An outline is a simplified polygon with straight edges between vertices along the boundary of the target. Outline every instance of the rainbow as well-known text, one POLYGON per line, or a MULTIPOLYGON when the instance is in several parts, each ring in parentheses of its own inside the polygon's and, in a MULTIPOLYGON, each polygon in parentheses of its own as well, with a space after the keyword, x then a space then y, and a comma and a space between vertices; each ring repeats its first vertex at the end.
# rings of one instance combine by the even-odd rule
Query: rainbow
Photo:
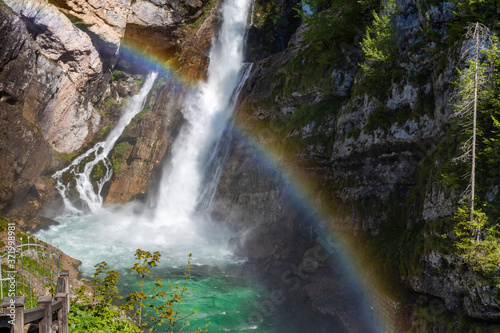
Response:
MULTIPOLYGON (((266 137, 272 136, 272 130, 268 129, 255 130, 250 127, 246 121, 236 116, 233 132, 248 145, 253 148, 254 156, 260 166, 267 170, 271 169, 280 175, 281 185, 293 201, 306 216, 312 216, 311 222, 316 230, 322 230, 318 234, 318 242, 321 246, 321 251, 325 251, 330 254, 327 260, 334 261, 342 266, 351 287, 356 289, 356 302, 364 304, 360 312, 364 318, 350 318, 356 322, 362 321, 371 326, 367 332, 386 332, 391 330, 393 324, 387 313, 383 311, 384 307, 382 299, 377 292, 373 292, 379 280, 384 277, 376 277, 365 269, 359 259, 360 254, 358 244, 348 235, 339 231, 334 227, 334 223, 325 223, 321 221, 332 221, 336 215, 335 211, 338 207, 322 203, 318 195, 318 186, 314 181, 304 176, 301 172, 283 163, 285 159, 282 152, 269 145, 264 144, 266 137)), ((178 64, 163 56, 145 52, 139 45, 124 41, 120 48, 120 57, 131 57, 142 62, 144 66, 153 70, 161 70, 183 85, 193 88, 200 82, 181 74, 178 64)), ((340 318, 341 322, 347 318, 340 318)))
MULTIPOLYGON (((290 196, 308 216, 313 216, 312 222, 317 230, 321 230, 318 236, 319 243, 322 247, 322 252, 333 253, 331 246, 335 247, 335 255, 327 257, 327 260, 331 260, 341 264, 345 271, 351 284, 356 288, 358 297, 366 300, 366 306, 361 313, 366 318, 354 318, 355 321, 363 320, 372 325, 371 331, 376 332, 383 331, 392 325, 381 310, 382 306, 376 297, 371 297, 375 282, 373 277, 365 271, 358 259, 359 255, 356 249, 356 244, 343 234, 335 229, 332 223, 320 223, 320 221, 330 221, 335 215, 335 207, 318 203, 317 186, 312 180, 300 174, 300 170, 294 170, 289 166, 283 164, 283 154, 275 150, 269 145, 262 144, 262 140, 257 139, 258 133, 249 129, 248 125, 237 117, 234 128, 236 135, 254 149, 258 163, 262 166, 273 169, 281 175, 281 184, 290 196)), ((146 53, 141 46, 125 40, 120 47, 120 57, 129 57, 140 61, 142 65, 153 70, 161 69, 167 75, 184 85, 193 88, 198 84, 191 78, 182 75, 178 64, 162 55, 156 55, 152 53, 146 53)))
MULTIPOLYGON (((336 215, 336 205, 322 203, 318 193, 318 186, 313 179, 306 177, 301 172, 283 163, 286 159, 282 151, 275 150, 275 145, 263 143, 268 139, 272 137, 274 130, 265 128, 256 130, 238 115, 235 119, 233 133, 253 150, 255 160, 263 169, 277 172, 280 176, 282 188, 287 192, 288 196, 306 216, 312 216, 311 222, 317 230, 322 230, 318 235, 318 241, 324 250, 331 251, 334 245, 336 253, 328 259, 341 264, 348 274, 350 283, 358 289, 359 299, 363 298, 367 308, 364 309, 365 321, 372 323, 374 332, 385 331, 394 324, 387 318, 387 314, 380 310, 384 308, 380 302, 379 294, 373 291, 381 277, 374 277, 372 272, 368 273, 360 261, 358 244, 348 234, 340 232, 334 227, 334 223, 325 223, 321 221, 331 221, 336 215)), ((183 76, 173 62, 162 60, 157 56, 145 54, 141 49, 125 42, 120 49, 121 55, 132 55, 141 59, 145 64, 153 69, 161 68, 172 76, 177 81, 192 88, 199 82, 183 76)))

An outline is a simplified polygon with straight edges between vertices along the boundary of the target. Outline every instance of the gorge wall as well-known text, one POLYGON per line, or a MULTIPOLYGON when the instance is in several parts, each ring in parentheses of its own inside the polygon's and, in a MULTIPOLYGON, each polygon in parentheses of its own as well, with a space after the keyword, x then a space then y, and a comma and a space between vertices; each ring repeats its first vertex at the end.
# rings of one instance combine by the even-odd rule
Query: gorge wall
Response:
MULTIPOLYGON (((248 32, 247 59, 255 64, 240 96, 231 148, 211 210, 214 219, 227 225, 235 235, 229 246, 251 260, 274 287, 283 283, 279 276, 291 266, 305 263, 321 239, 322 231, 331 229, 357 239, 366 275, 381 276, 393 283, 389 288, 401 283, 411 296, 402 300, 379 286, 373 296, 389 305, 393 321, 402 316, 404 323, 395 323, 391 330, 406 330, 412 325, 422 331, 414 304, 427 305, 440 299, 452 318, 460 313, 479 320, 498 321, 500 314, 499 290, 464 265, 460 258, 433 245, 433 225, 456 210, 459 192, 437 181, 438 166, 444 162, 439 150, 452 124, 451 98, 462 40, 450 35, 450 24, 456 20, 452 3, 445 1, 396 0, 396 9, 391 15, 391 29, 397 48, 393 62, 370 73, 361 67, 374 65, 365 59, 359 43, 373 19, 371 8, 384 15, 384 5, 361 9, 357 3, 337 7, 343 30, 328 40, 329 59, 321 61, 321 53, 303 37, 311 29, 296 16, 297 1, 255 1, 252 22, 248 32), (320 209, 311 214, 275 168, 308 185, 310 202, 320 209), (272 152, 276 165, 265 160, 259 147, 272 152)), ((105 136, 119 116, 120 108, 139 89, 146 73, 155 67, 144 63, 131 49, 140 48, 157 60, 176 67, 181 76, 195 80, 205 77, 210 41, 219 21, 216 1, 109 0, 105 1, 17 1, 0 2, 0 113, 1 117, 0 154, 0 210, 27 230, 49 223, 43 216, 50 216, 59 199, 49 175, 63 167, 74 156, 105 136)), ((166 160, 183 120, 180 109, 188 88, 166 72, 161 74, 143 110, 126 129, 111 154, 115 173, 104 195, 107 205, 143 198, 152 189, 162 162, 166 160)), ((347 294, 341 294, 343 283, 333 263, 322 263, 302 286, 301 293, 317 311, 339 318, 354 330, 356 323, 349 321, 350 308, 347 294)))
MULTIPOLYGON (((237 119, 243 133, 235 136, 232 152, 223 174, 214 205, 214 217, 220 220, 225 213, 239 237, 235 244, 243 254, 262 263, 269 275, 276 264, 276 273, 284 272, 279 260, 302 263, 325 232, 310 220, 324 220, 321 225, 337 232, 357 235, 356 250, 362 259, 367 279, 384 275, 379 285, 381 292, 372 297, 391 307, 393 326, 389 330, 407 330, 411 325, 418 331, 428 331, 422 321, 431 320, 404 306, 408 301, 418 308, 438 304, 438 314, 459 315, 496 322, 500 313, 499 290, 482 275, 467 267, 462 257, 436 245, 437 225, 456 211, 460 193, 456 188, 444 184, 439 179, 448 155, 442 154, 444 145, 450 144, 449 135, 453 122, 453 97, 457 94, 452 82, 457 80, 456 68, 463 67, 459 54, 464 40, 451 35, 451 26, 456 20, 454 4, 444 1, 397 1, 390 23, 396 49, 394 59, 387 65, 370 72, 361 67, 374 65, 365 59, 360 45, 366 27, 357 19, 358 25, 346 18, 344 35, 335 36, 328 51, 333 52, 327 64, 316 61, 319 52, 302 40, 310 28, 302 24, 288 42, 285 50, 276 50, 262 59, 256 56, 253 70, 242 91, 237 119), (259 162, 260 151, 253 153, 245 135, 249 135, 278 161, 278 166, 291 174, 291 178, 309 186, 313 205, 329 212, 313 216, 299 216, 301 204, 284 194, 284 185, 263 167, 252 170, 259 162), (403 297, 393 290, 400 281, 410 293, 403 297), (432 297, 422 298, 411 290, 432 297), (287 215, 288 225, 281 220, 287 215), (263 244, 257 249, 251 244, 263 244), (295 248, 294 253, 283 250, 295 248), (291 207, 283 203, 295 202, 291 207), (397 279, 390 283, 391 275, 397 279)), ((343 317, 344 312, 324 302, 324 294, 339 299, 339 293, 329 289, 338 282, 334 274, 317 271, 312 276, 314 282, 301 288, 317 310, 343 317)), ((448 324, 434 324, 437 330, 457 329, 468 330, 451 320, 448 324)), ((379 16, 389 9, 382 7, 379 16)), ((458 146, 452 141, 450 149, 458 146)), ((350 15, 343 7, 343 15, 350 15)))

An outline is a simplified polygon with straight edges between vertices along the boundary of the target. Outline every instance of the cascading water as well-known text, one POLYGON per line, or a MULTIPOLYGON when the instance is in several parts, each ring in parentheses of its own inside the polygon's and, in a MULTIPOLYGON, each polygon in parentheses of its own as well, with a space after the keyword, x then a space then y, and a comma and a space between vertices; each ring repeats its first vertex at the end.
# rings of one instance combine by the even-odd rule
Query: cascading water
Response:
MULTIPOLYGON (((206 163, 203 182, 199 194, 197 202, 196 214, 203 215, 209 206, 215 193, 226 159, 228 155, 232 137, 231 128, 233 126, 226 126, 225 129, 218 139, 206 163)), ((250 64, 244 64, 238 84, 234 90, 230 100, 228 109, 233 110, 240 92, 250 73, 252 66, 251 62, 250 64)))
MULTIPOLYGON (((94 189, 89 179, 93 167, 101 162, 110 167, 106 157, 126 125, 136 113, 125 116, 106 141, 97 145, 55 176, 70 213, 80 212, 68 201, 66 185, 62 184, 63 175, 69 172, 82 183, 77 189, 81 197, 94 214, 58 218, 59 224, 37 234, 40 238, 60 247, 64 252, 82 261, 82 270, 87 276, 93 273, 93 265, 104 260, 114 269, 120 270, 122 275, 119 287, 123 294, 133 291, 139 281, 137 277, 128 270, 134 264, 134 253, 137 248, 150 251, 160 251, 162 255, 159 271, 154 277, 161 277, 173 285, 181 283, 188 253, 193 253, 193 267, 188 285, 197 290, 182 305, 188 310, 198 307, 198 314, 190 320, 192 327, 202 326, 210 320, 210 331, 242 331, 253 330, 260 333, 295 332, 305 332, 303 328, 295 327, 290 319, 301 321, 292 311, 285 321, 278 313, 270 311, 262 323, 253 321, 255 312, 262 310, 264 302, 274 296, 257 282, 241 272, 245 268, 243 259, 232 255, 227 249, 228 240, 231 236, 215 226, 211 230, 199 227, 210 222, 205 213, 215 192, 230 145, 232 112, 241 89, 250 72, 251 64, 243 64, 243 47, 250 0, 226 0, 222 7, 223 20, 220 32, 211 48, 207 82, 199 85, 197 90, 188 98, 182 112, 186 121, 177 138, 169 162, 165 163, 158 191, 150 199, 151 207, 135 201, 119 207, 106 207, 100 210, 102 203, 100 182, 94 189), (83 171, 77 166, 85 164, 83 171)), ((151 75, 140 92, 129 105, 137 104, 137 113, 153 83, 155 75, 151 75)), ((144 286, 146 292, 154 287, 154 281, 145 281, 144 286)), ((336 332, 329 325, 323 332, 336 332)), ((111 175, 106 175, 101 181, 103 185, 111 175)), ((280 313, 287 313, 285 303, 280 313)), ((309 315, 301 309, 299 315, 304 316, 309 315)), ((311 320, 318 328, 317 318, 311 320)))
MULTIPOLYGON (((241 277, 232 277, 231 272, 240 270, 242 259, 232 255, 226 247, 229 237, 219 230, 201 235, 198 223, 206 217, 196 213, 198 206, 207 207, 216 187, 228 149, 227 134, 235 102, 244 82, 248 76, 251 64, 243 64, 243 47, 250 0, 226 0, 222 7, 223 22, 219 33, 211 48, 207 82, 199 84, 198 89, 187 99, 182 112, 186 121, 175 142, 170 159, 165 165, 159 187, 151 209, 136 201, 122 206, 99 209, 103 199, 96 198, 84 191, 85 197, 91 197, 87 204, 94 214, 57 218, 60 224, 38 234, 40 238, 59 246, 62 250, 83 262, 81 269, 87 274, 92 274, 95 263, 105 260, 112 268, 122 270, 122 290, 136 285, 137 281, 127 271, 132 266, 135 248, 162 252, 161 278, 169 277, 171 285, 177 283, 174 277, 181 276, 189 253, 193 253, 194 278, 189 285, 197 291, 192 305, 199 308, 198 316, 201 325, 211 320, 211 329, 228 331, 254 329, 258 326, 248 323, 248 315, 258 303, 258 287, 246 285, 241 277)), ((84 162, 89 155, 102 156, 107 145, 101 144, 80 158, 73 166, 59 172, 57 178, 71 170, 74 175, 83 174, 75 165, 84 162)), ((97 164, 97 157, 84 167, 92 169, 91 163, 97 164)), ((66 199, 66 190, 62 187, 62 196, 66 199)), ((88 172, 84 179, 88 182, 88 172)))
MULTIPOLYGON (((187 226, 192 222, 192 215, 196 207, 204 185, 214 188, 219 177, 211 177, 209 184, 203 182, 207 167, 213 164, 215 155, 220 151, 221 145, 220 139, 232 114, 236 98, 244 82, 248 76, 250 65, 243 66, 243 45, 249 4, 249 0, 228 1, 223 8, 224 21, 217 40, 211 48, 207 83, 201 83, 196 94, 187 100, 183 113, 188 122, 187 126, 183 127, 173 149, 171 163, 165 168, 157 200, 155 216, 155 223, 166 226, 178 225, 187 226)), ((219 160, 219 165, 223 164, 223 160, 219 160)))
POLYGON ((65 206, 65 213, 71 215, 80 214, 83 212, 74 206, 69 197, 72 183, 64 180, 64 176, 68 174, 73 178, 75 182, 74 186, 79 195, 79 199, 84 203, 91 212, 95 212, 102 206, 103 200, 101 193, 104 184, 111 179, 113 172, 113 167, 107 157, 113 147, 125 128, 130 122, 143 108, 146 98, 150 91, 157 76, 157 73, 152 73, 147 78, 144 84, 138 94, 131 98, 117 124, 111 131, 105 141, 100 142, 86 152, 75 159, 70 165, 54 174, 53 177, 56 181, 56 186, 63 199, 65 206), (92 169, 101 162, 103 170, 103 176, 95 181, 95 187, 92 183, 91 178, 92 169))
MULTIPOLYGON (((68 186, 62 184, 63 175, 69 172, 75 176, 80 196, 94 214, 84 217, 86 221, 84 229, 89 228, 89 236, 97 227, 106 239, 97 245, 104 251, 111 245, 127 243, 127 249, 141 247, 168 246, 187 249, 197 244, 204 244, 196 230, 194 214, 201 199, 206 207, 216 187, 227 152, 227 143, 223 143, 222 135, 230 121, 237 97, 249 73, 251 65, 243 63, 243 47, 250 0, 233 0, 225 3, 222 9, 223 21, 218 37, 211 47, 207 82, 199 84, 198 88, 186 100, 182 112, 186 121, 174 144, 169 162, 165 164, 158 190, 149 202, 153 202, 152 209, 142 207, 136 209, 141 203, 131 203, 115 209, 101 209, 102 199, 99 194, 102 186, 98 184, 96 193, 90 181, 90 173, 93 167, 101 161, 106 161, 106 156, 126 125, 138 111, 123 116, 121 121, 105 142, 100 143, 83 155, 79 157, 68 167, 56 173, 54 177, 59 180, 57 184, 70 212, 77 211, 66 196, 68 186), (85 165, 82 172, 80 165, 84 163, 89 156, 97 156, 85 165), (99 226, 100 220, 107 221, 105 225, 99 226)), ((152 75, 130 105, 141 104, 156 75, 152 75)), ((60 233, 65 227, 76 228, 71 219, 66 219, 61 225, 41 234, 46 237, 53 233, 60 233)), ((220 247, 210 249, 220 254, 220 247)), ((89 248, 85 253, 90 254, 96 252, 89 248)), ((228 253, 224 248, 222 257, 228 253)), ((107 175, 102 181, 107 181, 107 175)))

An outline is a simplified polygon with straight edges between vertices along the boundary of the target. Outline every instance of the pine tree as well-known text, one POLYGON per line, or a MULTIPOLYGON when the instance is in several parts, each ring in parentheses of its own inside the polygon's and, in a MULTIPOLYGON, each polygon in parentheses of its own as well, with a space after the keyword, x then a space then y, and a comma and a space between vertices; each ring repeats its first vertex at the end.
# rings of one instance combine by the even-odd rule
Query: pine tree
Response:
POLYGON ((487 69, 485 65, 480 62, 481 52, 487 48, 491 43, 491 32, 487 27, 480 23, 468 24, 465 36, 466 41, 462 50, 462 59, 468 59, 468 66, 463 71, 459 71, 460 76, 459 85, 460 102, 456 105, 458 110, 456 114, 464 119, 463 125, 467 130, 471 132, 470 136, 461 147, 463 153, 454 160, 458 162, 465 162, 470 161, 471 165, 470 178, 469 183, 462 196, 470 200, 470 222, 472 227, 477 226, 473 229, 476 242, 480 240, 481 229, 475 221, 475 212, 474 212, 476 180, 476 169, 477 107, 480 94, 480 89, 484 88, 487 83, 486 77, 487 69))

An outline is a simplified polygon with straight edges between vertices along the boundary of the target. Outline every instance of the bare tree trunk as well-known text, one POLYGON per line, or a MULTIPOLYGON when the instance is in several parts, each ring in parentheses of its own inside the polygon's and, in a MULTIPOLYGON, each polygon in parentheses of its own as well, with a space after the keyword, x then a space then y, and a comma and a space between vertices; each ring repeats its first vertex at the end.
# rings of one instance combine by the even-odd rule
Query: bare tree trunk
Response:
MULTIPOLYGON (((479 48, 479 23, 476 23, 474 34, 475 44, 475 68, 474 91, 474 98, 473 121, 472 148, 471 178, 471 189, 470 222, 472 227, 474 227, 474 210, 475 188, 475 168, 476 146, 476 134, 477 116, 478 82, 478 78, 479 48)), ((479 237, 480 231, 478 227, 475 231, 476 235, 476 242, 479 241, 479 237)))
POLYGON ((471 172, 469 185, 464 193, 464 197, 470 197, 470 225, 474 242, 480 241, 481 228, 480 223, 476 221, 475 206, 476 161, 477 127, 477 107, 479 95, 478 90, 485 85, 485 79, 480 67, 480 51, 485 48, 485 44, 491 43, 491 33, 489 29, 479 22, 468 25, 467 29, 465 49, 462 52, 462 58, 468 58, 473 59, 473 65, 470 65, 469 70, 460 80, 465 80, 466 84, 461 91, 462 106, 458 113, 460 116, 464 117, 468 120, 472 119, 472 135, 470 139, 466 141, 462 148, 464 154, 455 159, 456 161, 465 162, 471 161, 471 172), (469 90, 468 82, 473 81, 473 95, 469 90), (472 78, 472 66, 473 66, 474 74, 472 78))

